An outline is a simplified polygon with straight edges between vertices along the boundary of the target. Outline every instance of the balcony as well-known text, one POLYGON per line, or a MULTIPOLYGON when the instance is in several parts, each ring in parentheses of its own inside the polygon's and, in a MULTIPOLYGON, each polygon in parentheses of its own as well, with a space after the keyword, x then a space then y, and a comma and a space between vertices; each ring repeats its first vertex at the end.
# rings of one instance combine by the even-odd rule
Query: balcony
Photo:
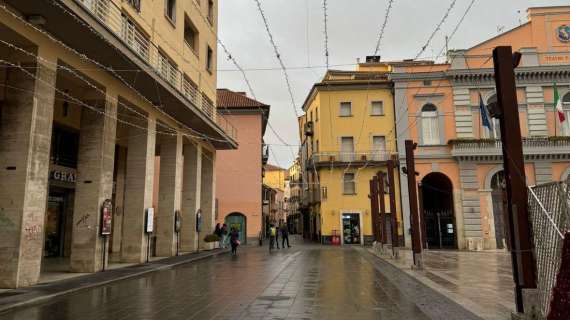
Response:
MULTIPOLYGON (((449 141, 452 156, 465 160, 494 160, 502 157, 502 143, 500 140, 488 139, 458 139, 449 141)), ((531 137, 523 138, 522 142, 523 146, 523 153, 527 159, 544 159, 548 158, 555 159, 567 159, 570 155, 570 137, 531 137)))
POLYGON ((315 184, 310 188, 309 189, 309 203, 312 204, 320 203, 321 201, 321 195, 320 184, 315 184))
MULTIPOLYGON (((141 1, 133 0, 124 1, 124 8, 110 0, 92 0, 26 1, 6 0, 7 4, 17 10, 24 16, 41 14, 46 21, 42 28, 79 53, 96 61, 106 68, 114 76, 141 94, 145 99, 158 106, 167 114, 200 133, 212 137, 212 142, 218 149, 232 149, 236 147, 235 136, 235 129, 227 132, 217 124, 213 105, 198 94, 190 91, 184 75, 173 61, 150 40, 150 36, 132 20, 128 14, 132 10, 134 16, 138 15, 138 7, 141 1)), ((140 22, 144 24, 148 17, 140 17, 140 22)), ((164 46, 173 45, 165 42, 164 46)))
POLYGON ((362 152, 352 152, 348 153, 344 152, 327 152, 313 153, 307 166, 312 167, 313 165, 317 167, 344 166, 349 164, 352 166, 360 166, 372 163, 381 163, 391 159, 394 154, 384 151, 366 151, 362 152))

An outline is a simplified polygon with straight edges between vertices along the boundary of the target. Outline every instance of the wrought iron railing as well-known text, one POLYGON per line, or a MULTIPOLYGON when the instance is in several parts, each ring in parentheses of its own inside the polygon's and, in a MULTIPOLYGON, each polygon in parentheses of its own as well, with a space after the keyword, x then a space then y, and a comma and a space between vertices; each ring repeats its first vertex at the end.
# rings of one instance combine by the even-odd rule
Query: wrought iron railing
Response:
MULTIPOLYGON (((136 25, 134 21, 124 13, 121 8, 111 0, 74 0, 80 4, 98 20, 102 24, 113 33, 158 75, 167 82, 203 112, 207 116, 219 124, 223 123, 227 134, 233 139, 237 139, 237 130, 230 124, 223 120, 217 122, 214 103, 204 93, 200 94, 198 87, 182 72, 178 68, 174 62, 154 44, 150 41, 150 37, 136 25)), ((140 0, 128 0, 129 4, 135 8, 135 10, 140 11, 140 0)))
POLYGON ((312 156, 312 160, 314 163, 331 162, 381 162, 386 161, 390 159, 392 154, 390 152, 382 151, 364 151, 362 152, 324 152, 314 153, 312 156))
POLYGON ((541 313, 544 318, 548 313, 553 289, 560 266, 564 232, 570 229, 570 214, 569 210, 570 198, 570 187, 568 182, 553 182, 529 188, 529 215, 531 220, 532 234, 535 250, 537 269, 537 284, 541 313))

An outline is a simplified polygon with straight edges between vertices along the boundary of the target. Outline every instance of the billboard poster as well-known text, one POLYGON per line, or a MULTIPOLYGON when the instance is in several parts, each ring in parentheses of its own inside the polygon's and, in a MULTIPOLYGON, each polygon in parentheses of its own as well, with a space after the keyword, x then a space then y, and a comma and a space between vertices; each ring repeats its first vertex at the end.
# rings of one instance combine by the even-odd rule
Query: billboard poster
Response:
POLYGON ((110 199, 106 199, 103 203, 102 206, 101 211, 101 235, 110 235, 112 230, 112 202, 110 199))
POLYGON ((150 207, 152 208, 147 208, 146 213, 146 217, 145 232, 147 233, 151 233, 153 232, 154 224, 154 208, 150 207))

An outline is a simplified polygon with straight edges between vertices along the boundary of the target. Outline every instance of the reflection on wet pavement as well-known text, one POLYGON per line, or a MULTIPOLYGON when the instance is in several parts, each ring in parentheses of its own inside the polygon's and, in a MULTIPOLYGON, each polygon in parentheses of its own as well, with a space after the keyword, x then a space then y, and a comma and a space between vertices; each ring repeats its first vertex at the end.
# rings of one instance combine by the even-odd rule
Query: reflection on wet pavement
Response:
POLYGON ((277 251, 270 255, 265 248, 249 248, 241 251, 237 257, 224 255, 189 264, 170 270, 153 273, 140 278, 117 282, 113 284, 61 297, 44 304, 2 315, 0 319, 21 320, 68 319, 246 319, 460 319, 478 319, 476 316, 391 266, 373 257, 365 250, 354 248, 325 247, 318 245, 299 245, 290 249, 277 251))

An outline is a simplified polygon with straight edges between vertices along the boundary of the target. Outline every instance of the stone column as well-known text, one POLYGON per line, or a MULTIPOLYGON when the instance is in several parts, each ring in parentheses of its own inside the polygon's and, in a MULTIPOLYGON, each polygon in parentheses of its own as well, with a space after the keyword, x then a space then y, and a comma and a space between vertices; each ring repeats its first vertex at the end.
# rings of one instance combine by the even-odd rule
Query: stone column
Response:
POLYGON ((176 136, 162 136, 160 140, 160 156, 159 189, 157 219, 157 243, 156 248, 157 256, 172 256, 176 254, 177 236, 174 230, 175 211, 180 210, 181 206, 183 151, 182 135, 180 133, 176 136))
POLYGON ((215 154, 206 151, 202 151, 202 159, 200 205, 202 212, 202 230, 200 236, 200 249, 213 249, 213 243, 206 244, 203 240, 205 235, 213 233, 215 222, 214 204, 215 200, 215 194, 214 190, 215 180, 214 168, 215 154))
POLYGON ((156 119, 150 115, 146 125, 148 130, 141 129, 134 127, 129 127, 127 158, 127 165, 125 193, 125 205, 123 217, 123 227, 121 253, 121 261, 128 262, 141 263, 147 260, 148 244, 147 236, 144 231, 146 210, 152 206, 152 201, 154 177, 155 154, 156 140, 156 119))
POLYGON ((115 171, 116 173, 115 193, 113 217, 112 224, 112 247, 111 249, 113 253, 120 253, 122 240, 122 232, 124 209, 125 184, 126 166, 126 157, 127 153, 125 148, 119 146, 116 150, 116 163, 117 167, 115 171))
POLYGON ((196 212, 200 206, 201 174, 202 159, 200 146, 196 146, 190 143, 184 145, 184 158, 183 181, 182 192, 181 215, 181 232, 180 236, 181 246, 181 251, 190 252, 196 251, 198 247, 198 240, 195 229, 196 212))
POLYGON ((81 114, 81 127, 79 143, 77 177, 73 218, 72 246, 70 262, 71 272, 96 272, 102 270, 108 259, 108 254, 103 252, 107 250, 108 240, 100 236, 101 207, 104 201, 112 198, 116 131, 117 123, 116 119, 117 111, 117 105, 116 101, 105 101, 89 103, 97 107, 97 103, 101 104, 105 115, 84 107, 81 114))
POLYGON ((56 71, 50 67, 41 64, 24 66, 40 80, 36 80, 17 68, 9 68, 6 82, 13 88, 5 87, 5 98, 1 107, 0 144, 0 288, 10 288, 25 287, 38 282, 44 245, 44 224, 47 202, 47 193, 55 91, 56 71))

